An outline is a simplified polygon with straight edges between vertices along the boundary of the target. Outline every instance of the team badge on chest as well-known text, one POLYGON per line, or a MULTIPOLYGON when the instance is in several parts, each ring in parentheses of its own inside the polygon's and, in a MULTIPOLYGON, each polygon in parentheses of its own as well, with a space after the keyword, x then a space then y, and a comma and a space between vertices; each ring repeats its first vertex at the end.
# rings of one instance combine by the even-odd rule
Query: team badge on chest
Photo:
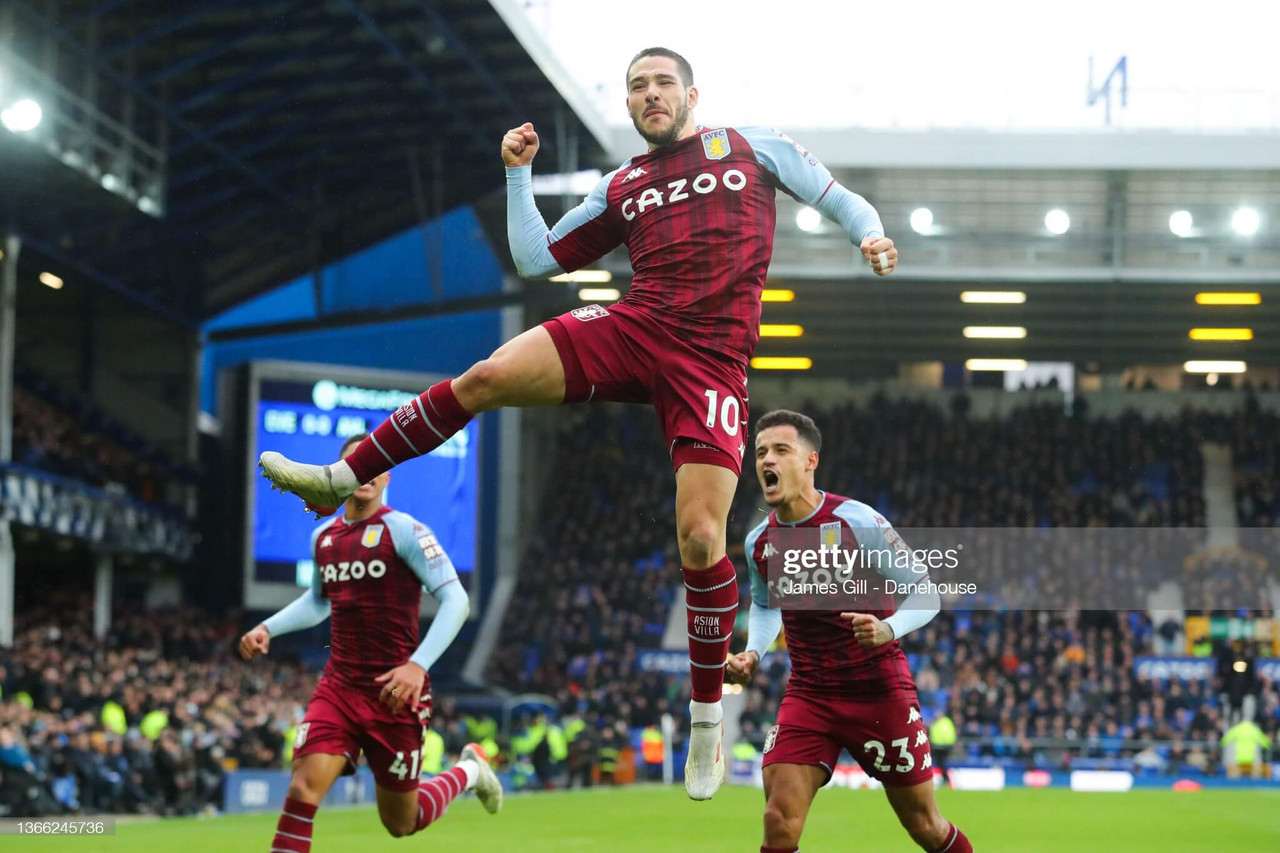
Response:
POLYGON ((731 150, 726 128, 702 133, 701 137, 705 156, 711 160, 720 160, 727 156, 731 150))
POLYGON ((384 529, 384 525, 370 525, 365 530, 361 541, 364 546, 368 548, 373 548, 378 546, 381 540, 384 529))
POLYGON ((822 523, 820 526, 820 537, 821 547, 826 548, 838 548, 841 544, 841 524, 838 522, 822 523))

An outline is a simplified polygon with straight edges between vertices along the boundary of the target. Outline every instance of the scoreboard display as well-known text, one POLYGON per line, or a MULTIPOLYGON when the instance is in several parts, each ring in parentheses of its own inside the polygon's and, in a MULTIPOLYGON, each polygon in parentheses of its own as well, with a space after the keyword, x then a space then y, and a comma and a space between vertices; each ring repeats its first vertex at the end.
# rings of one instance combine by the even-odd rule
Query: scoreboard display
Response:
MULTIPOLYGON (((330 371, 311 366, 261 364, 251 371, 247 442, 253 473, 250 477, 245 604, 250 607, 276 607, 297 595, 299 588, 309 586, 313 567, 310 546, 312 532, 318 524, 294 496, 272 491, 269 482, 257 474, 256 461, 263 451, 277 451, 296 461, 320 464, 336 461, 345 438, 369 432, 431 382, 431 378, 385 373, 330 371)), ((409 462, 393 470, 383 501, 430 526, 462 576, 473 571, 476 559, 479 494, 479 425, 475 421, 427 456, 409 462)))

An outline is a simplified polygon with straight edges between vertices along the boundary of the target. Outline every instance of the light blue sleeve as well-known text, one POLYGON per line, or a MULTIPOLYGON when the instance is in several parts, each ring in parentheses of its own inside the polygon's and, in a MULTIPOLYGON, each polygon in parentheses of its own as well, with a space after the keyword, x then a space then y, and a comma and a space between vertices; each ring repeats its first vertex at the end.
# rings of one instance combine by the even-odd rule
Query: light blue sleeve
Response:
POLYGON ((384 518, 398 555, 420 580, 428 591, 440 604, 426 635, 409 659, 428 672, 458 634, 470 613, 469 597, 459 581, 455 568, 430 528, 404 513, 391 512, 384 518))
POLYGON ((418 577, 428 592, 438 599, 437 592, 446 585, 459 582, 456 569, 429 527, 404 513, 393 510, 385 516, 385 522, 393 538, 397 554, 418 577))
POLYGON ((748 635, 746 651, 754 651, 762 658, 775 641, 782 628, 782 611, 769 607, 767 585, 754 560, 754 550, 760 536, 767 527, 767 518, 747 535, 745 543, 745 553, 751 587, 751 605, 748 620, 748 635))
MULTIPOLYGON (((523 278, 539 278, 566 271, 551 250, 550 245, 559 242, 605 214, 607 206, 607 193, 610 182, 619 170, 615 170, 602 178, 582 202, 563 216, 552 229, 548 228, 535 202, 532 186, 532 166, 506 167, 508 195, 507 221, 509 246, 517 270, 523 278)), ((586 264, 581 259, 595 247, 596 240, 586 239, 580 247, 577 241, 570 241, 577 251, 573 252, 574 269, 586 264)))
POLYGON ((264 621, 263 625, 272 637, 281 635, 315 626, 330 616, 332 603, 322 595, 322 584, 320 568, 314 559, 315 547, 321 533, 333 523, 336 517, 318 527, 312 534, 311 551, 313 558, 313 570, 310 588, 288 605, 264 621))
POLYGON ((782 189, 801 202, 815 208, 826 217, 840 225, 852 243, 859 246, 866 237, 883 237, 884 229, 877 211, 865 198, 841 186, 818 159, 787 135, 773 128, 749 127, 736 129, 751 145, 759 162, 773 175, 782 189))
MULTIPOLYGON (((885 517, 866 504, 855 501, 847 501, 835 509, 835 514, 847 523, 858 535, 860 544, 868 551, 885 550, 904 552, 909 550, 907 545, 885 517)), ((895 613, 884 620, 894 631, 894 636, 898 639, 930 622, 940 610, 940 598, 937 592, 918 592, 907 595, 898 606, 895 613)), ((877 561, 877 572, 883 577, 902 583, 918 583, 929 580, 927 567, 918 560, 912 565, 899 565, 897 561, 882 561, 877 561)))

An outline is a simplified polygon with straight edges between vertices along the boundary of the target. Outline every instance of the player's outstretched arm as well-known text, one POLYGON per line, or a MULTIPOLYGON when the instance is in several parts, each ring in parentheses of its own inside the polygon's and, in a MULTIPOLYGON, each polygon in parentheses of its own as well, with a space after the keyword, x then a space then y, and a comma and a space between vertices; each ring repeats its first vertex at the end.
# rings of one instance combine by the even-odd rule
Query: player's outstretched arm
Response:
MULTIPOLYGON (((268 637, 268 642, 263 644, 260 653, 266 654, 269 643, 269 637, 276 636, 313 627, 329 617, 332 603, 321 595, 317 571, 317 579, 313 579, 313 586, 288 605, 270 617, 250 632, 245 637, 260 631, 268 637)), ((244 656, 245 643, 242 637, 241 651, 244 656)))
POLYGON ((781 188, 799 201, 812 207, 842 228, 852 244, 857 245, 877 275, 886 275, 892 272, 897 262, 897 251, 892 241, 884 236, 884 228, 877 211, 866 199, 839 184, 817 158, 790 137, 773 128, 750 127, 739 130, 751 145, 760 163, 773 174, 781 188))

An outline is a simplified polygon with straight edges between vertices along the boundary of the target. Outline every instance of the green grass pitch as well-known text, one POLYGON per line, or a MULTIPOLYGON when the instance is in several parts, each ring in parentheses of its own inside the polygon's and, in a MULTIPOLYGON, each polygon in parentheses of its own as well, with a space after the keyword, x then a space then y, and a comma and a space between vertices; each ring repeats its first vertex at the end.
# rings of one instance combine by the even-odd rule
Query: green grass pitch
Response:
MULTIPOLYGON (((726 787, 708 804, 688 801, 681 788, 638 788, 510 796, 502 813, 490 817, 470 798, 455 802, 446 818, 419 835, 397 840, 386 835, 371 808, 321 810, 316 819, 314 853, 371 853, 417 849, 441 851, 548 853, 651 853, 655 851, 695 851, 699 853, 754 853, 759 850, 762 795, 758 790, 726 787)), ((998 793, 939 791, 942 813, 963 828, 979 853, 1257 853, 1280 850, 1280 791, 1131 792, 1124 794, 1084 794, 1067 791, 1018 789, 998 793)), ((116 836, 103 838, 67 837, 0 841, 0 849, 108 853, 264 853, 269 850, 276 814, 210 818, 158 820, 119 824, 116 836)), ((918 851, 898 826, 881 792, 834 789, 819 793, 800 848, 806 853, 822 851, 872 851, 886 853, 918 851)))

